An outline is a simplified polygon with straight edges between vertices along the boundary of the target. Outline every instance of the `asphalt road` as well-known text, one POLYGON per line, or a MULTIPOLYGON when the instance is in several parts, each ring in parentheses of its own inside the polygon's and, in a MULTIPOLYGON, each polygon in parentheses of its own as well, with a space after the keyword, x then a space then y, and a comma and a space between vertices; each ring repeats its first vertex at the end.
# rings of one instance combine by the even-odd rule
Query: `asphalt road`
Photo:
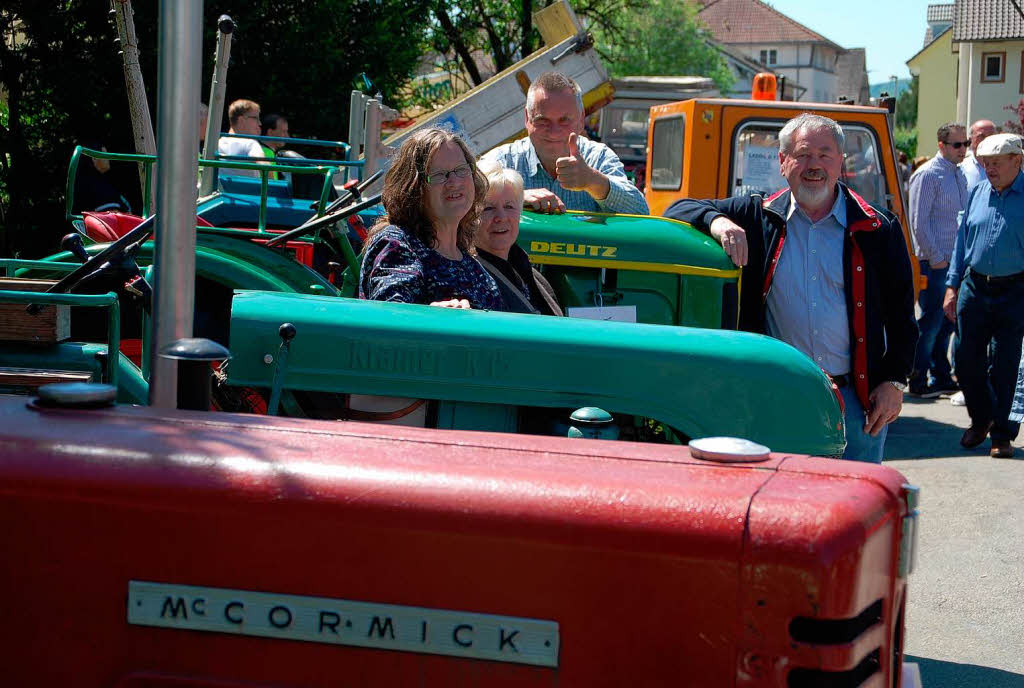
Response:
POLYGON ((897 469, 921 489, 921 513, 917 567, 909 581, 906 652, 908 662, 918 662, 924 688, 1024 688, 1024 436, 1015 441, 1016 459, 993 459, 988 456, 989 442, 970 452, 959 447, 959 437, 970 422, 965 407, 953 407, 947 399, 925 401, 907 398, 901 418, 889 428, 885 465, 897 469))

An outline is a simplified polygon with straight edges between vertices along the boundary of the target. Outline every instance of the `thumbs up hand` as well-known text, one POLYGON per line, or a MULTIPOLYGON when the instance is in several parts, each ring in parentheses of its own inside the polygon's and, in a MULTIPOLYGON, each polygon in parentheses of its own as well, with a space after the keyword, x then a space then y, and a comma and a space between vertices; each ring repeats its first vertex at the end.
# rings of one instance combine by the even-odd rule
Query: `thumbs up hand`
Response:
POLYGON ((587 190, 596 183, 595 175, 599 174, 588 165, 580 154, 577 133, 571 132, 568 138, 568 156, 556 158, 555 166, 557 179, 566 190, 587 190))

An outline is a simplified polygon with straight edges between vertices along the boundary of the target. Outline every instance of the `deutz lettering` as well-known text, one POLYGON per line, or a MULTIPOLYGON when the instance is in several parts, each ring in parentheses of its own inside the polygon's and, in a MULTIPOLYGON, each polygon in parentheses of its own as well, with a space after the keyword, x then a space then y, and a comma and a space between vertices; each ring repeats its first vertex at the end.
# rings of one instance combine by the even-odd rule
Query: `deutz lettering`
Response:
POLYGON ((617 247, 613 246, 537 241, 531 241, 530 248, 530 253, 539 253, 557 255, 599 257, 613 258, 617 256, 617 247))

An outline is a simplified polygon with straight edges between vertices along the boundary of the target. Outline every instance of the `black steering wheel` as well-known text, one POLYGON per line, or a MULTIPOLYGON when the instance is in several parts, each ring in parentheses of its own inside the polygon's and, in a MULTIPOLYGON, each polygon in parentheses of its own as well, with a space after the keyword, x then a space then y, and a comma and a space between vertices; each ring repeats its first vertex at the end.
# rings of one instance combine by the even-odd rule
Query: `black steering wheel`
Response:
MULTIPOLYGON (((138 274, 138 268, 135 264, 134 257, 140 247, 153 233, 155 222, 155 216, 150 216, 132 230, 89 259, 48 289, 46 293, 67 293, 80 284, 96 277, 114 268, 126 269, 131 272, 134 265, 134 274, 138 274)), ((37 313, 43 307, 38 304, 32 304, 26 308, 31 313, 37 313)))

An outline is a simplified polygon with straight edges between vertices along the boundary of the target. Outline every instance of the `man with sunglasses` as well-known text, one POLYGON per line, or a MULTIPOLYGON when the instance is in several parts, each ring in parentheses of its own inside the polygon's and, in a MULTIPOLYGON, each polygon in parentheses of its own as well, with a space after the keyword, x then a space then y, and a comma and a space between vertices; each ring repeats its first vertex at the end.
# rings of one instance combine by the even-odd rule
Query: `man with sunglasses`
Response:
POLYGON ((558 72, 547 72, 538 76, 528 88, 525 110, 525 127, 529 136, 509 144, 502 145, 485 154, 481 159, 496 161, 504 167, 515 170, 523 177, 525 187, 524 202, 526 206, 545 213, 561 213, 567 210, 594 211, 635 214, 649 214, 648 206, 643 195, 626 176, 623 165, 617 155, 607 145, 584 138, 584 110, 581 92, 574 80, 558 72))
POLYGON ((911 178, 909 188, 909 218, 915 253, 919 260, 922 274, 927 277, 927 284, 917 297, 921 315, 917 320, 920 334, 915 354, 914 369, 910 378, 909 395, 933 399, 943 393, 956 391, 948 355, 949 344, 955 328, 943 315, 942 306, 947 272, 956 237, 959 214, 965 209, 967 198, 967 181, 958 165, 963 161, 969 144, 964 126, 956 123, 947 123, 938 128, 937 135, 939 149, 936 155, 917 170, 911 178), (929 371, 932 379, 929 384, 929 371))

